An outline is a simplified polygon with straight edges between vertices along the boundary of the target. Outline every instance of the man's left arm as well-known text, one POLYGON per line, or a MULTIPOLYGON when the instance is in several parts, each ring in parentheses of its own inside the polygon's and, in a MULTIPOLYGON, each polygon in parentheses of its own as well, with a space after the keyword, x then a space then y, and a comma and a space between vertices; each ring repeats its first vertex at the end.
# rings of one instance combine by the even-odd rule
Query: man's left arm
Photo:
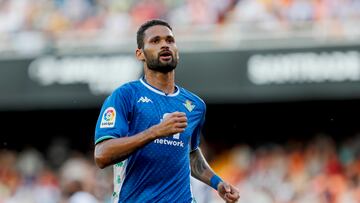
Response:
POLYGON ((208 164, 203 155, 200 149, 201 148, 198 148, 190 153, 190 157, 191 173, 193 177, 214 188, 216 190, 217 190, 219 195, 227 202, 236 202, 239 198, 239 193, 238 189, 231 185, 225 182, 218 176, 217 176, 208 164))

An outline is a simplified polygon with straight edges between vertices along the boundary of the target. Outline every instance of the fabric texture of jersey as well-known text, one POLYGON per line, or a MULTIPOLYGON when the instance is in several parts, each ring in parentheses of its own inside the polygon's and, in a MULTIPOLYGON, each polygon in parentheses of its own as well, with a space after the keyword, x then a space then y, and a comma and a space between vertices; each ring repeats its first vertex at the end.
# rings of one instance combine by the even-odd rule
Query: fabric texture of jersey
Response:
POLYGON ((200 140, 200 133, 205 117, 205 104, 201 99, 183 88, 176 86, 175 93, 167 95, 147 83, 144 79, 128 83, 115 90, 105 101, 102 108, 97 122, 95 134, 95 144, 107 139, 118 138, 126 136, 131 136, 143 131, 154 125, 159 124, 166 114, 177 111, 186 113, 188 121, 188 125, 183 133, 157 139, 149 143, 142 148, 136 151, 127 159, 119 163, 114 165, 114 190, 113 197, 115 202, 193 202, 190 185, 190 162, 189 153, 198 147, 200 140))

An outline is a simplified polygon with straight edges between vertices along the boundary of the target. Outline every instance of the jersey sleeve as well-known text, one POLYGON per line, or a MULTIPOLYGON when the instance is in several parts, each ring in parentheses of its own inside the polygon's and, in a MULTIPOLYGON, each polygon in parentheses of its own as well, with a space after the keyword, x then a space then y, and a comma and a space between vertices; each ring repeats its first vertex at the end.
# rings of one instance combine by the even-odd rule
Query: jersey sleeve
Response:
POLYGON ((205 123, 206 107, 204 103, 203 107, 204 106, 201 117, 200 121, 194 130, 194 131, 191 137, 191 145, 190 143, 191 151, 197 150, 196 149, 199 147, 200 143, 201 132, 204 124, 205 123))
POLYGON ((123 137, 128 135, 129 126, 128 125, 129 119, 131 116, 131 101, 132 97, 130 92, 125 88, 119 88, 110 95, 105 101, 101 109, 100 114, 97 121, 95 132, 95 144, 107 139, 118 138, 123 137))

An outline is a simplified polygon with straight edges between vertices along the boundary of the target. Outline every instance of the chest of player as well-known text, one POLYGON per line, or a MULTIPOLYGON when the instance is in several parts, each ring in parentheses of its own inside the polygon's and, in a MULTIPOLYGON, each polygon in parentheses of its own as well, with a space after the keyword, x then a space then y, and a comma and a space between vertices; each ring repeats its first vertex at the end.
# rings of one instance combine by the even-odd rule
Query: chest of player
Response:
POLYGON ((170 136, 166 139, 155 140, 156 144, 169 145, 178 145, 180 146, 188 144, 190 138, 201 119, 201 113, 196 107, 195 103, 188 98, 179 95, 175 97, 159 96, 152 94, 147 95, 139 95, 136 99, 135 105, 133 109, 133 114, 132 121, 130 124, 130 132, 133 129, 137 129, 140 131, 144 130, 152 126, 160 123, 166 114, 171 113, 177 111, 186 113, 188 121, 188 125, 183 133, 170 136))

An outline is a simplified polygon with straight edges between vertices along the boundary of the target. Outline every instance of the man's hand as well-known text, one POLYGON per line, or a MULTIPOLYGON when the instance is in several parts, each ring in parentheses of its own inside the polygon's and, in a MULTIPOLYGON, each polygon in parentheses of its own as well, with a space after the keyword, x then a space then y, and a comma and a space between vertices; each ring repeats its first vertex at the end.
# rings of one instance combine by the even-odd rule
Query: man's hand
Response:
POLYGON ((225 182, 220 182, 218 185, 218 192, 219 196, 223 199, 228 203, 233 203, 237 202, 240 196, 239 197, 239 193, 238 189, 231 185, 225 182))
POLYGON ((187 127, 187 118, 185 113, 181 112, 174 112, 166 115, 162 121, 158 124, 152 127, 152 131, 153 129, 155 133, 155 138, 168 136, 171 135, 184 132, 186 127, 187 127))

